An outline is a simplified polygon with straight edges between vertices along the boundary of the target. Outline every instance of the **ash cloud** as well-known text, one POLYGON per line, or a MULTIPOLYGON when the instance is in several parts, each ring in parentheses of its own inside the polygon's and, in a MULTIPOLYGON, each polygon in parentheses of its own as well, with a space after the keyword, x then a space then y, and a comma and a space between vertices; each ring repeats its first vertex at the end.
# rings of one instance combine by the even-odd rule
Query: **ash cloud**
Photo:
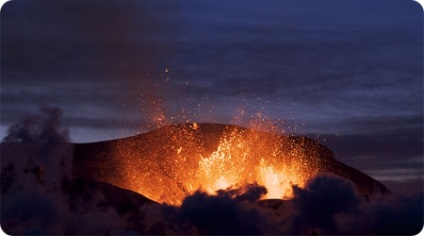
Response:
POLYGON ((300 233, 304 230, 318 228, 324 232, 322 233, 341 233, 338 227, 338 223, 334 216, 339 213, 344 213, 354 208, 358 208, 360 201, 353 185, 348 181, 334 177, 324 176, 318 176, 308 183, 308 185, 303 189, 293 185, 294 196, 295 194, 293 201, 295 208, 294 216, 291 227, 292 232, 300 233), (299 232, 296 230, 302 230, 299 232))
POLYGON ((200 191, 195 192, 193 195, 186 197, 182 204, 179 208, 175 208, 166 206, 163 211, 168 218, 178 224, 185 233, 194 234, 193 233, 223 235, 236 234, 240 235, 255 234, 260 234, 261 230, 258 226, 264 224, 265 220, 259 212, 252 208, 245 207, 241 202, 253 202, 259 200, 262 195, 266 193, 266 189, 262 186, 256 184, 252 184, 236 189, 218 190, 216 195, 208 195, 207 193, 200 191))
POLYGON ((422 191, 414 194, 404 195, 389 194, 385 195, 374 195, 369 197, 359 196, 352 183, 339 177, 327 175, 320 175, 310 181, 304 188, 294 187, 294 192, 295 196, 293 200, 292 211, 292 217, 288 233, 293 234, 302 234, 314 232, 321 234, 416 234, 421 231, 424 223, 423 214, 424 201, 422 191))
POLYGON ((35 142, 46 143, 65 143, 69 141, 69 134, 68 129, 62 127, 62 118, 63 114, 61 110, 56 107, 52 107, 46 106, 40 108, 40 115, 35 115, 37 114, 30 115, 8 128, 7 134, 2 141, 8 143, 14 142, 23 143, 31 143, 35 142))
POLYGON ((409 195, 396 195, 392 194, 367 197, 360 196, 352 183, 347 180, 331 175, 320 175, 315 178, 311 179, 304 188, 293 186, 294 199, 285 201, 281 200, 266 200, 257 202, 258 198, 252 198, 253 201, 243 201, 243 194, 251 194, 264 187, 258 186, 252 186, 244 187, 246 192, 235 189, 219 190, 214 196, 199 191, 186 198, 180 207, 165 206, 162 210, 165 219, 173 224, 178 225, 178 229, 185 234, 286 234, 291 235, 322 234, 416 234, 420 232, 423 226, 423 192, 409 195))
POLYGON ((39 114, 33 114, 26 117, 9 128, 8 134, 1 143, 1 226, 6 234, 54 234, 123 234, 135 232, 144 233, 143 213, 138 209, 147 206, 148 200, 137 194, 117 188, 108 184, 84 180, 73 176, 72 169, 73 146, 69 141, 68 129, 62 125, 62 113, 60 109, 55 107, 41 107, 39 114))
MULTIPOLYGON (((52 180, 54 181, 58 180, 62 177, 71 178, 71 173, 72 145, 68 142, 70 141, 68 129, 62 126, 62 111, 56 107, 45 106, 40 108, 39 114, 31 114, 9 127, 7 136, 2 140, 1 147, 1 153, 2 177, 8 177, 2 180, 2 191, 8 191, 14 179, 24 186, 29 186, 31 191, 37 191, 32 186, 25 181, 30 180, 24 175, 32 175, 38 183, 45 184, 52 180), (23 170, 23 174, 18 172, 23 170)), ((14 190, 19 191, 19 189, 14 190)))
POLYGON ((391 194, 366 197, 358 195, 353 184, 346 180, 339 177, 333 176, 321 175, 311 180, 304 188, 294 187, 295 198, 293 200, 292 213, 294 217, 291 220, 288 233, 300 234, 315 232, 319 234, 417 234, 422 230, 423 224, 423 192, 407 195, 399 195, 391 194))
POLYGON ((226 191, 218 191, 218 195, 228 195, 228 194, 237 201, 242 202, 251 202, 258 201, 261 197, 267 193, 267 191, 265 187, 255 183, 253 184, 246 184, 244 187, 232 190, 226 191))

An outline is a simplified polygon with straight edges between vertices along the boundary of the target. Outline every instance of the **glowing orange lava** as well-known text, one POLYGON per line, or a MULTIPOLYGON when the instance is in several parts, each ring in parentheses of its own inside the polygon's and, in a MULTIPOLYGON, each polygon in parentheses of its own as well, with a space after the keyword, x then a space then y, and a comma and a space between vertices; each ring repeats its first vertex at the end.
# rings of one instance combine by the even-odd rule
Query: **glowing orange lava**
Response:
POLYGON ((253 183, 265 186, 268 192, 263 198, 273 198, 288 199, 292 197, 292 184, 303 186, 309 178, 313 177, 318 169, 319 161, 308 154, 290 139, 281 135, 244 128, 236 126, 209 124, 192 124, 167 126, 145 134, 144 139, 136 139, 119 143, 113 151, 117 161, 109 165, 116 165, 121 171, 113 177, 109 177, 106 181, 118 186, 138 192, 155 201, 168 204, 179 205, 185 197, 200 189, 213 195, 218 189, 236 188, 253 183))

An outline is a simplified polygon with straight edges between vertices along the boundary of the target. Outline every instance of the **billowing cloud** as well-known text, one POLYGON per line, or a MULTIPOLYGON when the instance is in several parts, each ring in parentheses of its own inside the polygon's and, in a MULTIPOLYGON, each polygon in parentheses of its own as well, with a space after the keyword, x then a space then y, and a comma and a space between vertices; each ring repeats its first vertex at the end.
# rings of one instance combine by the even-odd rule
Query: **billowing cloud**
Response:
POLYGON ((64 143, 69 141, 69 137, 68 130, 62 127, 62 112, 59 108, 53 107, 41 107, 40 109, 41 115, 31 115, 25 118, 21 121, 13 125, 8 129, 7 134, 4 138, 2 142, 9 143, 7 142, 29 143, 33 142, 38 143, 52 143, 50 142, 59 143, 64 143))
POLYGON ((310 233, 314 231, 321 234, 417 234, 422 228, 424 223, 423 212, 423 207, 424 201, 422 192, 406 195, 389 194, 385 195, 376 195, 365 198, 357 194, 352 184, 346 180, 333 176, 319 176, 311 180, 304 188, 294 187, 295 197, 293 201, 293 216, 291 220, 290 233, 310 233))
MULTIPOLYGON (((391 194, 366 197, 358 195, 352 183, 345 179, 330 175, 320 175, 310 181, 302 188, 293 185, 294 199, 288 201, 276 200, 265 200, 261 202, 241 202, 239 197, 243 195, 239 189, 220 190, 214 196, 199 191, 186 198, 180 207, 164 206, 162 210, 164 217, 186 234, 277 234, 302 235, 314 233, 323 234, 417 234, 423 226, 423 200, 422 192, 411 195, 397 195, 391 194)), ((247 192, 257 190, 259 186, 244 187, 247 192)))
POLYGON ((183 204, 179 207, 175 208, 168 206, 163 211, 166 217, 169 217, 186 233, 194 234, 193 233, 222 235, 235 234, 243 235, 250 234, 260 234, 260 229, 258 226, 264 223, 264 218, 254 209, 245 208, 242 202, 253 202, 259 200, 260 197, 266 193, 266 189, 255 184, 247 185, 242 188, 222 190, 218 191, 216 195, 209 195, 204 192, 198 191, 184 199, 183 204))
POLYGON ((41 107, 39 113, 30 115, 10 127, 7 135, 1 144, 1 226, 5 233, 12 234, 130 234, 135 232, 141 234, 145 233, 156 223, 155 219, 144 222, 146 212, 159 206, 148 199, 135 193, 121 189, 106 183, 86 180, 73 176, 72 167, 73 146, 70 142, 67 130, 62 123, 62 113, 59 108, 51 107, 41 107))
POLYGON ((349 182, 343 179, 331 176, 317 176, 306 185, 304 189, 294 186, 293 189, 295 197, 294 197, 293 201, 295 208, 291 229, 294 232, 300 230, 296 233, 307 233, 308 230, 321 229, 323 234, 332 233, 340 233, 338 227, 338 223, 334 218, 335 214, 346 212, 353 208, 357 208, 360 201, 352 183, 349 182))

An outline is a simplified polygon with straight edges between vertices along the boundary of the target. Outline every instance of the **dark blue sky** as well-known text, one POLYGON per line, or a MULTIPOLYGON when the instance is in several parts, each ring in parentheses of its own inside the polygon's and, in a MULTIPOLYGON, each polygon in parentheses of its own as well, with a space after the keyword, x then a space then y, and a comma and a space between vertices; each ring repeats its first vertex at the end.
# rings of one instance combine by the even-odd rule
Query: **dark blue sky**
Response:
POLYGON ((423 181, 423 10, 416 2, 403 0, 363 1, 245 1, 59 1, 23 1, 13 0, 2 7, 1 18, 1 137, 5 135, 7 128, 21 117, 37 110, 40 105, 58 106, 63 110, 66 123, 75 142, 99 141, 132 135, 153 128, 152 113, 160 111, 172 122, 192 121, 248 124, 249 116, 261 112, 288 133, 320 135, 320 141, 334 150, 337 158, 352 165, 381 180, 398 181, 423 181), (153 106, 153 101, 161 104, 153 106))

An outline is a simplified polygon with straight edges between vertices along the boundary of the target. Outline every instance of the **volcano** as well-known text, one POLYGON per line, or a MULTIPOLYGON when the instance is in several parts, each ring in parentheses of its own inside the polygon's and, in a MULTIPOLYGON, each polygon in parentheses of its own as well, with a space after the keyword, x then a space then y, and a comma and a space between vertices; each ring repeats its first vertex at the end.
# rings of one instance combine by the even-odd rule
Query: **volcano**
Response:
POLYGON ((174 205, 179 205, 185 197, 198 190, 202 190, 211 194, 218 190, 239 187, 253 182, 266 187, 267 193, 262 199, 290 199, 293 195, 292 186, 304 186, 307 181, 319 174, 330 174, 339 176, 352 182, 356 187, 359 194, 367 196, 377 193, 388 193, 388 189, 381 183, 360 171, 353 168, 337 160, 330 149, 309 138, 301 136, 287 136, 276 133, 250 129, 234 125, 204 123, 201 124, 194 123, 190 124, 170 125, 132 137, 115 140, 74 145, 73 170, 74 176, 78 176, 88 179, 104 182, 139 193, 156 202, 174 205))
POLYGON ((15 140, 1 143, 1 226, 8 234, 170 234, 212 234, 216 235, 241 234, 353 234, 412 234, 420 230, 422 225, 422 194, 396 198, 384 185, 367 175, 337 160, 330 149, 307 137, 283 135, 272 130, 245 128, 237 125, 188 123, 177 125, 169 125, 135 136, 102 142, 79 144, 68 143, 56 133, 33 138, 29 141, 15 140), (386 219, 396 219, 396 223, 387 224, 386 219))

